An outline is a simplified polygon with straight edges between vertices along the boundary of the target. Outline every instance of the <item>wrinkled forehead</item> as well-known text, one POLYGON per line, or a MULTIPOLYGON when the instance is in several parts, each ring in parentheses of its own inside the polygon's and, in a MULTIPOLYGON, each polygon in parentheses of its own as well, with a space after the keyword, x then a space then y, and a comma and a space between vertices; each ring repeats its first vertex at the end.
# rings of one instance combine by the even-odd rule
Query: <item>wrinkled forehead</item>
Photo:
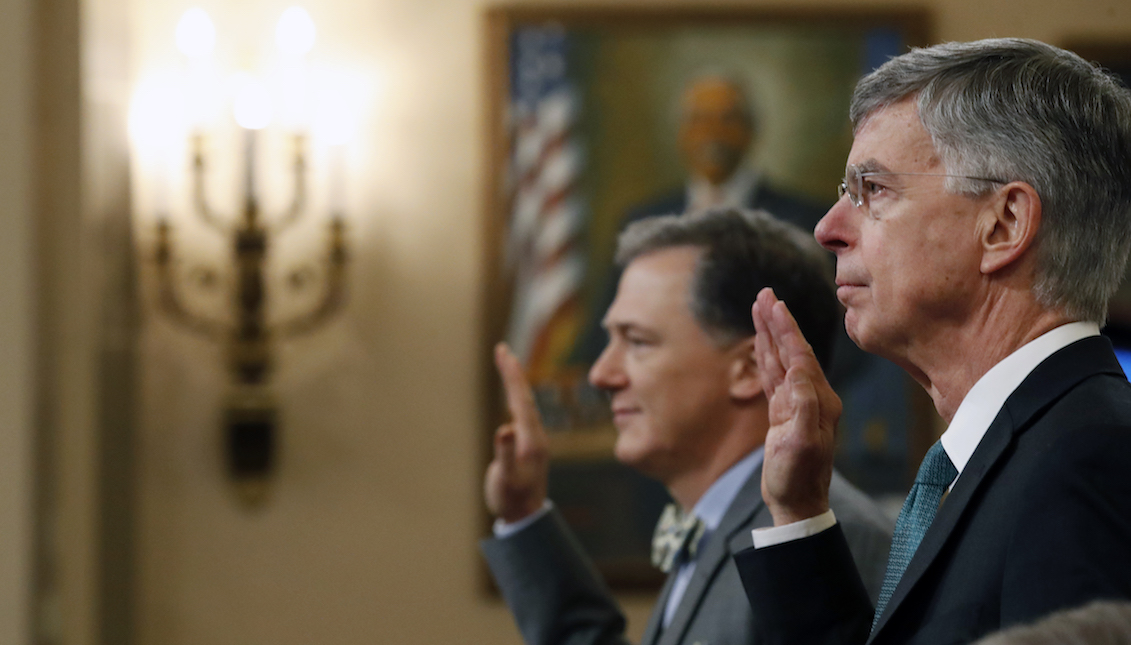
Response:
POLYGON ((942 159, 931 135, 919 117, 917 102, 912 97, 877 109, 862 119, 854 135, 853 145, 846 163, 846 170, 853 167, 856 173, 879 172, 898 172, 912 170, 909 164, 918 169, 937 167, 941 165, 942 159))

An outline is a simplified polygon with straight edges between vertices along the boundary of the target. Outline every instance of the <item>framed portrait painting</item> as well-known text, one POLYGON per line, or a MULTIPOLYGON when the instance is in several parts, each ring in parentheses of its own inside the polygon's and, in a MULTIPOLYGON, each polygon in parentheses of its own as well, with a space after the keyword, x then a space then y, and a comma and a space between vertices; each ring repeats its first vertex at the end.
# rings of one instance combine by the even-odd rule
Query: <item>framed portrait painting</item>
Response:
MULTIPOLYGON (((487 93, 485 221, 484 456, 490 460, 492 433, 507 415, 491 359, 491 346, 504 339, 524 362, 551 444, 550 495, 610 584, 620 588, 655 586, 663 577, 649 565, 649 545, 654 524, 668 498, 662 486, 618 463, 612 455, 616 439, 607 396, 588 383, 587 373, 606 342, 600 322, 614 293, 619 272, 612 263, 618 234, 631 214, 650 204, 665 204, 675 215, 690 207, 681 201, 700 171, 680 140, 689 115, 688 90, 704 78, 720 79, 740 94, 750 137, 728 153, 733 173, 743 172, 741 186, 768 187, 811 205, 818 215, 833 202, 852 138, 848 115, 849 97, 859 77, 910 46, 927 43, 928 18, 915 11, 772 11, 750 7, 647 7, 522 5, 492 7, 486 14, 487 93)), ((845 402, 839 468, 868 491, 902 497, 933 430, 902 371, 850 347, 845 350, 836 384, 845 402)))

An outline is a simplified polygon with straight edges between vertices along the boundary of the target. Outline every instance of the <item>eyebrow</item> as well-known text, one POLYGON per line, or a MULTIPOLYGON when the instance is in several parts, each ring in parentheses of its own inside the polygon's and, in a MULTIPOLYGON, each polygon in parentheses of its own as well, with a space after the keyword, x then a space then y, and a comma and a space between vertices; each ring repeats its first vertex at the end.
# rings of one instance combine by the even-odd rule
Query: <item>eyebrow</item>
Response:
POLYGON ((647 335, 655 335, 654 331, 635 322, 631 321, 621 321, 611 322, 606 319, 602 321, 601 326, 611 335, 615 331, 622 335, 626 334, 633 331, 647 335))
POLYGON ((605 329, 606 331, 611 333, 614 329, 622 332, 635 326, 633 323, 624 321, 609 321, 607 317, 601 321, 601 327, 605 329))
POLYGON ((856 168, 858 174, 873 173, 880 173, 891 172, 886 166, 873 158, 871 158, 857 164, 848 164, 851 166, 856 168))

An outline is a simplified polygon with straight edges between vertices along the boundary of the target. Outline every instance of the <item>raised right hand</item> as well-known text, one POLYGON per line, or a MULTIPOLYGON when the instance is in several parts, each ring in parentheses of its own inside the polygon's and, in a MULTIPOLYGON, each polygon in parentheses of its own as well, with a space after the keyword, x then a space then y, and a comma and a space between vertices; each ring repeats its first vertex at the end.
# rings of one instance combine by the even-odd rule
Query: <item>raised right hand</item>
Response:
POLYGON ((828 510, 828 493, 832 473, 837 424, 842 410, 840 399, 829 384, 815 356, 785 304, 768 288, 762 290, 751 310, 756 332, 754 352, 763 386, 769 401, 770 428, 766 438, 762 485, 763 497, 777 526, 815 517, 828 510))
POLYGON ((495 362, 503 383, 511 422, 502 425, 497 429, 494 439, 494 457, 487 469, 484 486, 486 504, 491 514, 509 523, 523 519, 541 508, 547 495, 549 451, 549 440, 543 428, 530 386, 518 360, 504 343, 495 346, 495 362))

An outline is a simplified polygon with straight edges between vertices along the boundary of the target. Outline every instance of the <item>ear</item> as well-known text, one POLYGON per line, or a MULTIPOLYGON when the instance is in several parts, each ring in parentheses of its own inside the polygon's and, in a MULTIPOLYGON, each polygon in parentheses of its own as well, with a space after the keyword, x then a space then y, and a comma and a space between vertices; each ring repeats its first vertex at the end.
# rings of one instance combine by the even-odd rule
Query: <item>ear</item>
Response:
POLYGON ((754 345, 753 336, 739 342, 735 347, 731 349, 732 355, 729 372, 729 393, 732 398, 742 401, 750 401, 763 394, 763 386, 754 354, 754 345))
POLYGON ((1013 182, 1005 186, 1005 190, 999 193, 982 214, 983 219, 979 231, 979 238, 983 251, 980 268, 983 274, 993 273, 1017 262, 1033 246, 1041 220, 1042 207, 1039 195, 1031 185, 1023 182, 1013 182))

